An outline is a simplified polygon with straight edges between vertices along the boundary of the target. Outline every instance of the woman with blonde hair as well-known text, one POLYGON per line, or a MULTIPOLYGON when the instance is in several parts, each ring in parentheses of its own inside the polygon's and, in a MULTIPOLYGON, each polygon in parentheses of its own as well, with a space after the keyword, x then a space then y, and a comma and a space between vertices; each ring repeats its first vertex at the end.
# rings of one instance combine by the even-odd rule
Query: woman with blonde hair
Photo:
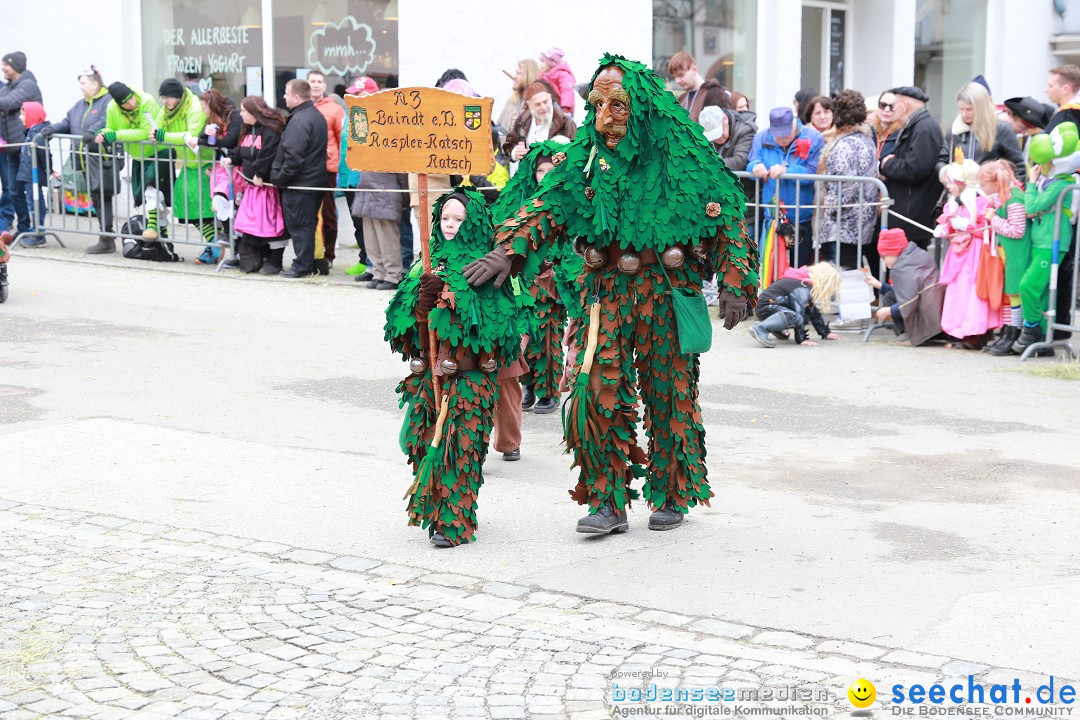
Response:
POLYGON ((513 81, 512 92, 497 120, 499 125, 503 128, 502 132, 507 133, 512 127, 525 106, 524 90, 539 78, 540 72, 540 64, 536 59, 528 58, 519 61, 513 75, 510 76, 513 81))
POLYGON ((813 265, 789 269, 783 277, 769 285, 759 296, 755 314, 759 322, 748 331, 752 338, 765 348, 776 347, 776 338, 788 339, 787 329, 794 329, 796 344, 812 346, 818 344, 807 339, 806 324, 810 322, 823 339, 835 340, 839 337, 831 331, 823 315, 832 311, 833 300, 839 293, 841 282, 840 272, 836 265, 826 262, 820 262, 813 265))
POLYGON ((948 163, 969 158, 979 164, 992 160, 1002 159, 1012 163, 1018 179, 1023 182, 1025 178, 1024 160, 1016 136, 1008 122, 998 119, 990 94, 984 86, 975 82, 969 82, 959 90, 956 101, 959 112, 945 136, 942 153, 937 165, 940 181, 949 189, 950 183, 947 167, 948 163), (957 151, 963 152, 963 158, 959 158, 957 151))

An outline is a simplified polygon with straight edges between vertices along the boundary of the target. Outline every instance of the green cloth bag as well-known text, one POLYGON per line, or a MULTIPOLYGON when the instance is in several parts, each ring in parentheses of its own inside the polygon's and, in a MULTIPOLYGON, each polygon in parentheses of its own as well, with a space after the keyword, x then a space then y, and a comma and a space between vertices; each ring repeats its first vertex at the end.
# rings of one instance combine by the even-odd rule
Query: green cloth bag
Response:
POLYGON ((662 263, 657 262, 671 290, 671 298, 680 354, 684 356, 708 351, 711 347, 712 339, 712 325, 707 303, 702 293, 691 288, 674 288, 662 263))

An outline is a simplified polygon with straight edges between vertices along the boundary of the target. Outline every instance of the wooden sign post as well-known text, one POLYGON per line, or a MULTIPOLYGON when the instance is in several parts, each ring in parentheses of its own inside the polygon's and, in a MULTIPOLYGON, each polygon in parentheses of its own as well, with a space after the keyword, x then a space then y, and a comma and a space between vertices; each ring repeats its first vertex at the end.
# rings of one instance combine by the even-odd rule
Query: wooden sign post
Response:
MULTIPOLYGON (((475 98, 434 88, 395 88, 364 96, 346 96, 347 167, 354 170, 417 173, 420 208, 427 210, 428 174, 459 175, 487 175, 495 167, 491 131, 492 98, 475 98)), ((420 224, 421 253, 424 272, 429 273, 432 269, 430 250, 430 219, 425 217, 420 224)), ((436 339, 429 326, 429 358, 438 413, 440 398, 438 379, 434 371, 437 360, 436 339)))

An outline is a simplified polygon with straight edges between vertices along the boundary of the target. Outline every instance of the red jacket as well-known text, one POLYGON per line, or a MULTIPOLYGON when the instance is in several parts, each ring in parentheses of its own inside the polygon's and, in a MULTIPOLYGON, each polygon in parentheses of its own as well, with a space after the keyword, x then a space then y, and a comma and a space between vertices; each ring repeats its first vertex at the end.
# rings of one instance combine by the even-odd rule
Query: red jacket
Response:
POLYGON ((335 99, 329 96, 325 96, 314 105, 327 121, 328 133, 326 169, 331 173, 337 173, 340 160, 340 148, 345 115, 345 111, 335 99))

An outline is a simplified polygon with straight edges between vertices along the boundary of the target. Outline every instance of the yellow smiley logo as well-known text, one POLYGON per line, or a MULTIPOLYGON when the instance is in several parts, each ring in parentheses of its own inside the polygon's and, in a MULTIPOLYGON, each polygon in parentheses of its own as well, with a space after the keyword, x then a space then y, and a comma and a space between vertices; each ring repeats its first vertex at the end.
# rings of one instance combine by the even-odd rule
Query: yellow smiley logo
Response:
POLYGON ((853 706, 860 708, 867 708, 873 703, 876 697, 876 689, 872 683, 865 679, 859 679, 848 688, 848 697, 853 706))

